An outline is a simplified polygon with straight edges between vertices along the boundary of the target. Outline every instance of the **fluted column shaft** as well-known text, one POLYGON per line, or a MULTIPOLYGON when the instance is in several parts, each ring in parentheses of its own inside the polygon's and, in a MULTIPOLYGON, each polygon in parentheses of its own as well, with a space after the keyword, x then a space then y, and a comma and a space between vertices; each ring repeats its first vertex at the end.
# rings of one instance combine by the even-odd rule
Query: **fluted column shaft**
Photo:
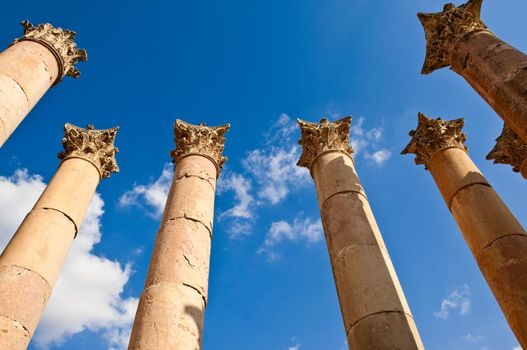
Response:
POLYGON ((463 142, 466 136, 461 132, 462 120, 448 121, 432 120, 421 115, 417 131, 412 132, 414 137, 406 153, 418 153, 417 163, 425 165, 431 173, 447 205, 458 225, 479 267, 513 331, 523 348, 527 348, 527 253, 527 233, 469 157, 463 142), (448 129, 454 131, 444 133, 448 129))
POLYGON ((52 85, 61 80, 64 75, 79 76, 73 66, 77 61, 86 59, 86 51, 77 49, 73 41, 75 33, 57 28, 47 24, 34 27, 28 22, 23 22, 25 29, 24 37, 16 40, 14 44, 0 54, 0 148, 26 116, 52 85))
POLYGON ((101 176, 100 172, 93 162, 81 157, 74 156, 65 158, 56 173, 3 252, 0 256, 0 349, 26 349, 32 337, 49 298, 53 287, 58 277, 70 246, 78 231, 101 176))
POLYGON ((354 350, 369 349, 377 350, 398 349, 424 349, 409 307, 363 188, 356 173, 348 144, 350 118, 333 123, 322 120, 321 125, 299 121, 303 132, 301 142, 304 152, 299 164, 310 168, 316 187, 321 215, 343 319, 349 348, 354 350), (337 142, 325 139, 328 134, 340 135, 341 141, 337 142), (322 143, 326 149, 320 152, 316 150, 322 143), (318 132, 315 128, 326 128, 330 129, 318 132))
POLYGON ((177 148, 173 153, 175 163, 174 176, 159 230, 157 234, 144 290, 140 298, 128 349, 140 350, 151 349, 197 350, 201 348, 204 314, 207 303, 207 296, 216 181, 221 166, 225 160, 221 156, 224 141, 223 134, 227 131, 228 125, 222 129, 191 125, 177 120, 175 128, 177 148), (210 147, 218 148, 216 154, 211 154, 210 147), (183 128, 185 136, 179 134, 183 128))
POLYGON ((483 0, 470 0, 466 3, 457 7, 452 4, 445 5, 442 12, 434 13, 422 13, 418 15, 424 27, 427 43, 427 53, 422 73, 427 74, 441 68, 449 66, 469 83, 523 141, 527 143, 527 55, 518 50, 496 37, 487 27, 480 18, 483 0))

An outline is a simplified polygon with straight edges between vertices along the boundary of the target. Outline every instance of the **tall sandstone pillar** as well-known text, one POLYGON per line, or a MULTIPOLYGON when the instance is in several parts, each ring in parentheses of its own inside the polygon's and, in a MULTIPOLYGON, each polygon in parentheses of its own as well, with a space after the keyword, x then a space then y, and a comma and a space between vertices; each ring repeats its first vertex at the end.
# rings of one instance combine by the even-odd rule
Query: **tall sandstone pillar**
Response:
POLYGON ((425 29, 427 51, 422 73, 427 74, 441 68, 449 66, 466 80, 487 102, 507 124, 523 141, 527 143, 527 55, 504 42, 495 36, 480 19, 480 13, 483 0, 470 0, 465 4, 457 7, 450 3, 444 6, 443 12, 427 14, 423 13, 417 14, 425 29))
POLYGON ((0 349, 20 350, 26 348, 33 335, 61 269, 70 246, 78 231, 93 195, 100 180, 109 177, 110 173, 119 171, 114 157, 118 149, 113 146, 117 128, 96 131, 91 125, 86 130, 66 123, 64 137, 62 141, 65 150, 58 155, 62 162, 56 173, 3 252, 0 257, 0 349))
POLYGON ((412 139, 402 154, 414 153, 416 164, 424 164, 426 169, 430 171, 447 205, 458 225, 478 265, 512 329, 523 348, 527 348, 527 237, 526 232, 468 156, 467 148, 464 144, 466 136, 462 131, 463 119, 448 121, 439 119, 433 120, 419 113, 417 130, 409 132, 412 139))
POLYGON ((229 128, 229 124, 218 127, 206 127, 205 124, 193 125, 177 120, 174 127, 176 148, 171 154, 175 164, 173 181, 168 197, 160 228, 157 235, 146 280, 145 287, 140 299, 130 339, 129 349, 145 350, 150 349, 196 350, 201 349, 204 313, 207 302, 208 281, 216 180, 226 159, 222 156, 225 140, 224 136, 229 128))
POLYGON ((300 121, 302 153, 298 165, 309 169, 314 180, 318 196, 320 210, 349 347, 354 350, 424 349, 410 310, 378 227, 354 167, 354 162, 351 155, 353 151, 349 144, 351 116, 335 122, 323 118, 319 124, 300 121))
POLYGON ((11 46, 0 54, 0 148, 25 117, 50 87, 62 80, 65 75, 77 78, 81 73, 73 66, 79 61, 85 61, 87 57, 86 51, 77 48, 74 40, 75 32, 54 27, 50 24, 41 24, 35 27, 29 21, 23 21, 24 31, 24 37, 15 40, 11 46))

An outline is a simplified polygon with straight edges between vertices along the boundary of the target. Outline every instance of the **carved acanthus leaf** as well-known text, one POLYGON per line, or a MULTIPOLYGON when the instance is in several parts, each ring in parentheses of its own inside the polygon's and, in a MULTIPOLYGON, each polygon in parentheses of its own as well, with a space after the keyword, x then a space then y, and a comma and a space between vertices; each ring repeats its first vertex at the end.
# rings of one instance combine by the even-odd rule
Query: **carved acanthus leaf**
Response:
POLYGON ((496 144, 492 151, 487 155, 486 159, 490 160, 494 160, 494 164, 507 164, 512 166, 514 172, 520 172, 522 164, 527 158, 527 145, 506 125, 504 125, 501 135, 496 140, 496 144))
POLYGON ((119 149, 113 145, 119 127, 101 130, 96 130, 93 125, 88 125, 86 129, 67 123, 64 127, 64 137, 61 141, 65 150, 59 153, 58 158, 62 160, 70 158, 81 158, 86 160, 93 164, 98 170, 102 178, 108 178, 112 172, 115 173, 119 171, 115 156, 119 149))
POLYGON ((66 75, 76 78, 80 77, 80 72, 75 68, 75 64, 80 61, 87 61, 87 54, 86 50, 77 48, 75 41, 76 32, 55 27, 48 23, 40 24, 35 27, 27 20, 20 23, 24 28, 24 37, 14 40, 14 44, 21 41, 35 41, 47 47, 54 55, 58 62, 59 70, 59 74, 55 83, 59 82, 66 75))
POLYGON ((352 118, 353 117, 349 116, 340 120, 333 122, 329 122, 328 119, 323 119, 318 123, 312 123, 298 119, 297 121, 301 130, 301 138, 299 143, 302 147, 302 154, 297 164, 298 166, 310 169, 315 159, 323 153, 331 151, 337 151, 350 155, 354 152, 350 144, 350 137, 349 137, 352 118))
POLYGON ((195 154, 207 157, 217 166, 218 175, 227 159, 222 154, 226 140, 224 136, 230 127, 230 124, 214 127, 208 127, 203 123, 199 125, 190 124, 178 119, 174 125, 174 140, 177 148, 169 153, 173 159, 173 163, 186 156, 195 154))
POLYGON ((425 62, 422 69, 422 74, 428 74, 438 69, 451 65, 451 58, 454 47, 459 40, 466 34, 477 31, 485 31, 490 32, 480 18, 481 7, 483 0, 470 0, 465 4, 457 7, 451 3, 446 4, 442 12, 436 13, 418 13, 418 17, 424 27, 426 40, 426 55, 425 62))
POLYGON ((418 125, 416 130, 412 130, 409 134, 412 138, 410 142, 400 154, 416 154, 415 163, 418 165, 423 163, 428 170, 428 164, 433 155, 442 150, 448 148, 459 148, 468 152, 467 146, 463 143, 466 141, 466 135, 462 130, 464 123, 464 118, 452 120, 433 119, 429 118, 420 112, 418 115, 418 125))

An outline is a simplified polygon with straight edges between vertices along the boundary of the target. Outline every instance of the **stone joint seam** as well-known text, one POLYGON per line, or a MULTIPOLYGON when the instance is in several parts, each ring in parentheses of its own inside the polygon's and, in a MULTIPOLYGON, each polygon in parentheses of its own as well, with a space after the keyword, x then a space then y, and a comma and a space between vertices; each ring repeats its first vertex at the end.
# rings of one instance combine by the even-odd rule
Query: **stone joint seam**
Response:
POLYGON ((10 320, 15 324, 20 326, 21 327, 22 327, 27 334, 28 338, 30 338, 31 339, 33 334, 21 323, 18 321, 6 315, 0 314, 0 317, 3 317, 10 320))
POLYGON ((8 139, 6 138, 8 138, 6 125, 3 119, 0 116, 0 123, 2 126, 3 134, 0 134, 0 145, 8 139))
POLYGON ((452 208, 451 210, 453 200, 454 200, 457 195, 464 190, 472 186, 479 185, 486 186, 484 187, 492 188, 492 187, 489 183, 485 182, 476 182, 468 184, 462 186, 455 191, 452 195, 450 199, 448 200, 447 205, 450 212, 452 212, 452 208))
POLYGON ((348 190, 344 191, 340 191, 335 193, 330 196, 322 203, 321 207, 323 207, 326 203, 327 202, 334 197, 341 194, 355 193, 359 194, 366 199, 367 202, 370 202, 369 201, 367 197, 364 192, 356 190, 348 190))
POLYGON ((187 216, 187 215, 185 212, 183 216, 176 216, 174 217, 169 219, 169 221, 173 221, 178 219, 182 219, 198 223, 205 227, 209 234, 211 241, 212 239, 212 231, 207 224, 203 223, 201 220, 187 216))
POLYGON ((511 234, 506 234, 497 238, 493 239, 493 240, 483 247, 477 255, 476 259, 479 263, 479 260, 481 256, 485 251, 486 250, 490 248, 493 244, 502 239, 511 237, 515 236, 519 236, 525 238, 527 238, 527 235, 523 233, 513 233, 511 234))
POLYGON ((159 282, 152 284, 144 288, 144 290, 142 294, 143 295, 150 289, 156 287, 167 285, 180 285, 182 286, 193 290, 200 295, 204 303, 204 307, 206 307, 207 303, 207 299, 205 295, 201 292, 200 293, 199 289, 187 283, 181 282, 159 282))
POLYGON ((211 182, 211 178, 205 177, 199 175, 193 174, 189 174, 188 172, 175 179, 174 181, 179 181, 191 178, 197 178, 206 182, 212 187, 213 191, 215 191, 214 185, 211 182))
POLYGON ((354 327, 360 322, 365 319, 369 317, 381 314, 395 313, 405 315, 409 317, 413 320, 414 320, 413 316, 411 314, 407 313, 402 310, 389 310, 385 311, 380 311, 369 314, 364 316, 360 318, 356 321, 351 324, 348 332, 347 333, 347 337, 348 339, 353 328, 354 327))
POLYGON ((75 239, 78 233, 78 229, 77 225, 73 219, 67 214, 64 212, 58 209, 49 207, 38 207, 34 209, 33 208, 32 212, 39 209, 46 210, 50 210, 58 212, 62 214, 73 224, 75 229, 74 238, 75 239))
POLYGON ((178 161, 180 161, 184 158, 191 156, 200 156, 205 158, 212 162, 215 167, 217 171, 217 175, 216 178, 218 178, 220 174, 221 170, 221 169, 218 163, 211 157, 207 155, 199 153, 194 152, 192 153, 187 153, 180 156, 173 161, 175 165, 178 161))
POLYGON ((14 82, 20 89, 24 95, 27 105, 27 112, 29 111, 30 107, 30 103, 29 99, 25 90, 19 82, 12 77, 5 73, 2 73, 2 75, 6 76, 6 77, 14 82))

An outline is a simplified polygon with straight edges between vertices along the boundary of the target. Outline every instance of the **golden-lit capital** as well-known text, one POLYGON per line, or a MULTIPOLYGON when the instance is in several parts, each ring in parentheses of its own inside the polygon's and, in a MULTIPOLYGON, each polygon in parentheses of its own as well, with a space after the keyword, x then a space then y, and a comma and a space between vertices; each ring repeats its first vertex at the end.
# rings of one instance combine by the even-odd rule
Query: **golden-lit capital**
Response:
POLYGON ((51 24, 47 23, 35 26, 26 20, 20 23, 24 28, 24 36, 14 41, 14 43, 22 41, 32 41, 40 43, 49 49, 53 54, 57 60, 59 68, 59 74, 55 83, 59 82, 66 75, 77 79, 80 75, 80 71, 76 69, 75 64, 78 62, 87 60, 87 54, 86 50, 77 48, 75 41, 76 32, 52 26, 51 24))
POLYGON ((434 13, 418 13, 418 17, 422 24, 425 32, 426 44, 426 58, 422 70, 422 74, 428 74, 438 69, 446 67, 451 65, 451 58, 453 50, 457 42, 466 34, 478 31, 485 31, 490 32, 480 18, 480 13, 483 0, 471 0, 466 3, 457 7, 451 3, 446 4, 442 12, 434 13))
POLYGON ((69 158, 80 158, 88 161, 96 167, 100 174, 100 178, 108 178, 110 174, 119 172, 115 156, 119 149, 113 145, 118 130, 118 126, 110 129, 96 130, 93 125, 88 125, 86 129, 67 123, 64 127, 64 135, 62 142, 64 149, 57 157, 63 161, 69 158))
POLYGON ((218 171, 218 176, 227 158, 222 155, 226 139, 224 136, 230 128, 230 124, 226 124, 221 126, 209 127, 204 124, 196 125, 190 124, 178 119, 174 125, 174 140, 177 148, 170 153, 174 163, 184 157, 191 155, 198 155, 203 156, 211 160, 215 165, 218 171))
POLYGON ((504 125, 501 135, 496 140, 496 145, 486 157, 487 160, 493 160, 495 164, 507 164, 512 166, 514 172, 521 172, 522 165, 527 158, 527 145, 506 125, 504 125))
POLYGON ((423 163, 428 171, 428 164, 433 155, 442 150, 449 148, 459 148, 465 151, 469 151, 464 143, 466 140, 466 135, 462 130, 464 123, 464 118, 452 120, 435 119, 429 118, 422 113, 418 113, 418 125, 416 130, 411 130, 409 134, 412 138, 410 142, 400 154, 415 154, 415 163, 418 165, 423 163))
POLYGON ((297 121, 301 130, 301 138, 298 143, 302 146, 302 154, 297 164, 298 166, 310 169, 315 159, 322 154, 327 152, 336 151, 350 155, 354 152, 350 144, 350 137, 349 137, 352 118, 353 117, 349 116, 331 123, 328 119, 323 119, 318 123, 312 123, 298 119, 297 121))

